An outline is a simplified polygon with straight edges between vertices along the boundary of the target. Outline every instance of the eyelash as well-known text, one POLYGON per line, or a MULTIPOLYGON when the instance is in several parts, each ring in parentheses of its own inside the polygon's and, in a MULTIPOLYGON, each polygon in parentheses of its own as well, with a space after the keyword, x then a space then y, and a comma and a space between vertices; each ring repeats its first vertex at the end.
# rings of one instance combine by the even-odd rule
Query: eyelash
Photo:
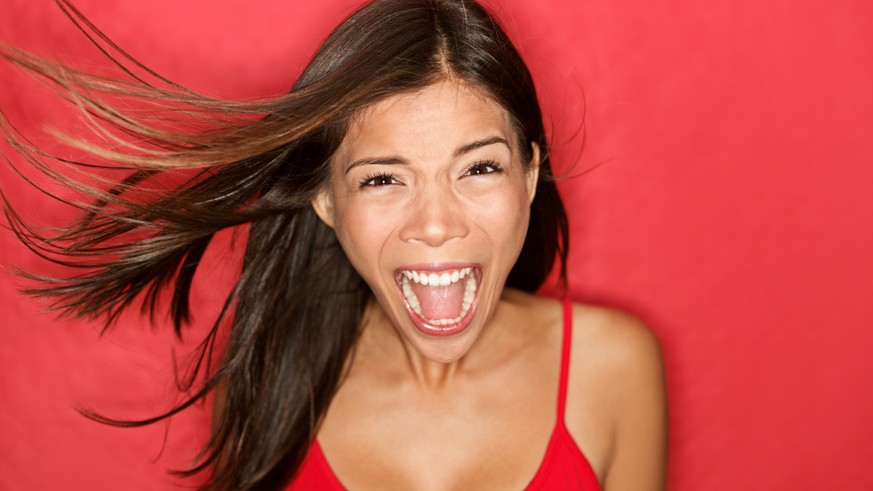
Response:
MULTIPOLYGON (((482 175, 503 173, 503 167, 495 161, 491 160, 478 161, 469 166, 463 175, 464 177, 482 175), (487 169, 485 172, 473 173, 476 170, 480 170, 487 169)), ((369 174, 359 182, 359 188, 370 187, 379 187, 391 185, 399 183, 396 177, 392 174, 382 172, 369 174), (377 185, 376 181, 383 181, 377 185)))
POLYGON ((377 173, 373 174, 369 174, 359 182, 359 188, 370 187, 380 187, 398 183, 399 182, 394 175, 386 173, 377 173), (374 182, 379 180, 389 181, 379 184, 377 184, 374 182))
POLYGON ((468 168, 464 175, 466 176, 491 174, 494 173, 503 173, 503 168, 500 164, 495 161, 491 160, 482 160, 474 163, 468 168), (489 171, 476 174, 471 173, 473 170, 478 168, 480 169, 485 168, 490 168, 489 171))

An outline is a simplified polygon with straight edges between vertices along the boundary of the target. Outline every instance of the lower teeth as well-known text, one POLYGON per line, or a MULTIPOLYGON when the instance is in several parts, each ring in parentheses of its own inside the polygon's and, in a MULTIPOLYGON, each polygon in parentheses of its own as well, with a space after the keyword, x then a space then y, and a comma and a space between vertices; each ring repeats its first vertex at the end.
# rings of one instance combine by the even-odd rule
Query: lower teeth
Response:
POLYGON ((471 274, 468 279, 466 284, 462 302, 462 308, 460 313, 456 318, 450 319, 428 319, 423 315, 419 301, 409 284, 409 280, 404 276, 401 281, 402 291, 409 305, 413 311, 431 325, 442 326, 454 324, 460 322, 469 310, 475 297, 476 289, 476 285, 475 276, 471 274))

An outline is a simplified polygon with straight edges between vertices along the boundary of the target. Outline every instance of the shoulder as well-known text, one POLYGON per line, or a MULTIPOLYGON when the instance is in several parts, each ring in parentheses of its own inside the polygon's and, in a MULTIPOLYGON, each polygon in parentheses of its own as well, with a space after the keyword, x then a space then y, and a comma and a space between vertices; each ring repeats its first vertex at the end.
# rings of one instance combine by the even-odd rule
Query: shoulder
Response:
POLYGON ((600 477, 617 489, 661 489, 651 483, 662 482, 666 455, 667 412, 663 362, 661 347, 656 336, 642 321, 627 313, 613 309, 573 304, 573 334, 567 407, 567 425, 576 440, 588 441, 596 454, 592 460, 598 463, 600 477))
MULTIPOLYGON (((602 381, 604 391, 614 386, 617 397, 628 392, 627 388, 654 383, 662 379, 662 356, 659 341, 650 329, 639 319, 620 310, 577 303, 572 303, 572 325, 573 329, 570 366, 572 374, 585 374, 593 371, 599 373, 597 380, 602 381)), ((553 356, 559 356, 563 329, 563 308, 560 300, 508 289, 503 299, 512 307, 507 313, 516 323, 529 327, 533 336, 549 338, 553 356)))
POLYGON ((608 370, 609 374, 626 382, 637 382, 662 370, 662 354, 659 341, 652 331, 639 319, 625 312, 614 309, 573 303, 573 334, 572 359, 573 365, 588 365, 595 363, 602 369, 608 370))
MULTIPOLYGON (((576 303, 572 303, 572 321, 571 372, 581 373, 596 369, 605 386, 613 386, 618 382, 636 384, 652 382, 654 378, 660 378, 663 371, 661 349, 657 338, 649 328, 638 318, 619 310, 576 303)), ((545 335, 554 341, 551 346, 560 345, 563 322, 563 308, 560 300, 508 289, 503 299, 512 307, 505 313, 518 323, 529 327, 534 336, 545 335)), ((559 356, 560 350, 555 350, 553 354, 559 356)))
MULTIPOLYGON (((662 359, 659 341, 650 329, 640 319, 620 310, 577 303, 572 303, 572 364, 587 365, 597 363, 602 368, 607 368, 614 375, 632 378, 661 369, 662 359)), ((507 312, 512 318, 542 334, 544 329, 553 334, 556 340, 560 340, 563 323, 563 312, 562 301, 507 288, 503 300, 511 306, 507 312)))

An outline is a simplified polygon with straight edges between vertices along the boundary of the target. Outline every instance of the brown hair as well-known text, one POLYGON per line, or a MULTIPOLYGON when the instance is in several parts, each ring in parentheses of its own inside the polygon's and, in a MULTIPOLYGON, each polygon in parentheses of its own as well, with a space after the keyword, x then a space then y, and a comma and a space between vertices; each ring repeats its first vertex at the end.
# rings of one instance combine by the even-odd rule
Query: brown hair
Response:
MULTIPOLYGON (((80 220, 50 237, 29 226, 7 205, 7 217, 18 237, 34 251, 54 261, 82 269, 83 273, 60 280, 29 275, 45 282, 27 292, 53 298, 59 311, 79 316, 116 318, 119 312, 141 298, 153 313, 160 290, 172 288, 171 314, 179 334, 190 312, 188 293, 201 258, 218 230, 248 224, 248 239, 241 275, 201 348, 192 374, 207 368, 223 317, 233 317, 220 363, 190 397, 166 413, 144 421, 116 421, 90 412, 88 416, 113 425, 132 426, 148 424, 170 417, 201 399, 220 384, 226 392, 210 439, 196 466, 180 474, 191 475, 219 462, 207 487, 215 489, 278 489, 289 481, 303 460, 343 374, 344 365, 352 352, 370 291, 345 256, 333 232, 317 218, 309 202, 329 178, 329 160, 344 136, 348 121, 366 107, 393 94, 418 90, 445 78, 455 78, 480 89, 507 110, 513 119, 520 147, 529 161, 533 143, 543 150, 531 221, 522 251, 506 285, 532 292, 541 285, 559 255, 563 279, 567 247, 567 221, 551 172, 547 141, 532 79, 522 59, 493 17, 476 2, 455 0, 375 0, 354 13, 329 36, 287 95, 263 102, 233 102, 206 98, 162 79, 160 88, 129 72, 135 79, 127 82, 80 72, 8 47, 0 47, 0 56, 55 83, 60 93, 77 103, 117 144, 114 150, 67 138, 68 142, 134 171, 106 192, 66 179, 40 160, 40 154, 4 124, 6 137, 26 160, 53 177, 94 197, 80 220), (94 95, 101 93, 177 105, 187 115, 209 124, 209 131, 174 132, 126 115, 94 95), (191 169, 189 178, 171 189, 155 191, 145 183, 178 169, 191 169)), ((57 0, 72 20, 110 42, 65 0, 57 0)))

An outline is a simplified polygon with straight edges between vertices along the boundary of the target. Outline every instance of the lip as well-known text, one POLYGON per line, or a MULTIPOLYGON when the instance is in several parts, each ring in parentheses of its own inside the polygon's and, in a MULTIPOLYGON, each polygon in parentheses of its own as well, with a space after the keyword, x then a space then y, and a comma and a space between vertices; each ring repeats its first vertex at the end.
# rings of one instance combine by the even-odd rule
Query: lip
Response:
POLYGON ((424 263, 408 265, 395 269, 395 276, 403 271, 407 270, 435 272, 439 272, 452 269, 459 269, 469 267, 479 270, 481 270, 481 265, 475 263, 461 262, 442 262, 438 263, 424 263))
POLYGON ((400 295, 409 317, 415 326, 422 334, 439 337, 455 335, 464 331, 469 325, 478 307, 479 294, 481 290, 482 268, 480 264, 457 262, 446 262, 442 263, 432 263, 408 265, 395 270, 394 278, 399 290, 401 286, 402 271, 437 272, 471 267, 476 281, 476 292, 470 307, 464 317, 458 323, 436 326, 430 324, 413 310, 400 291, 400 295))

